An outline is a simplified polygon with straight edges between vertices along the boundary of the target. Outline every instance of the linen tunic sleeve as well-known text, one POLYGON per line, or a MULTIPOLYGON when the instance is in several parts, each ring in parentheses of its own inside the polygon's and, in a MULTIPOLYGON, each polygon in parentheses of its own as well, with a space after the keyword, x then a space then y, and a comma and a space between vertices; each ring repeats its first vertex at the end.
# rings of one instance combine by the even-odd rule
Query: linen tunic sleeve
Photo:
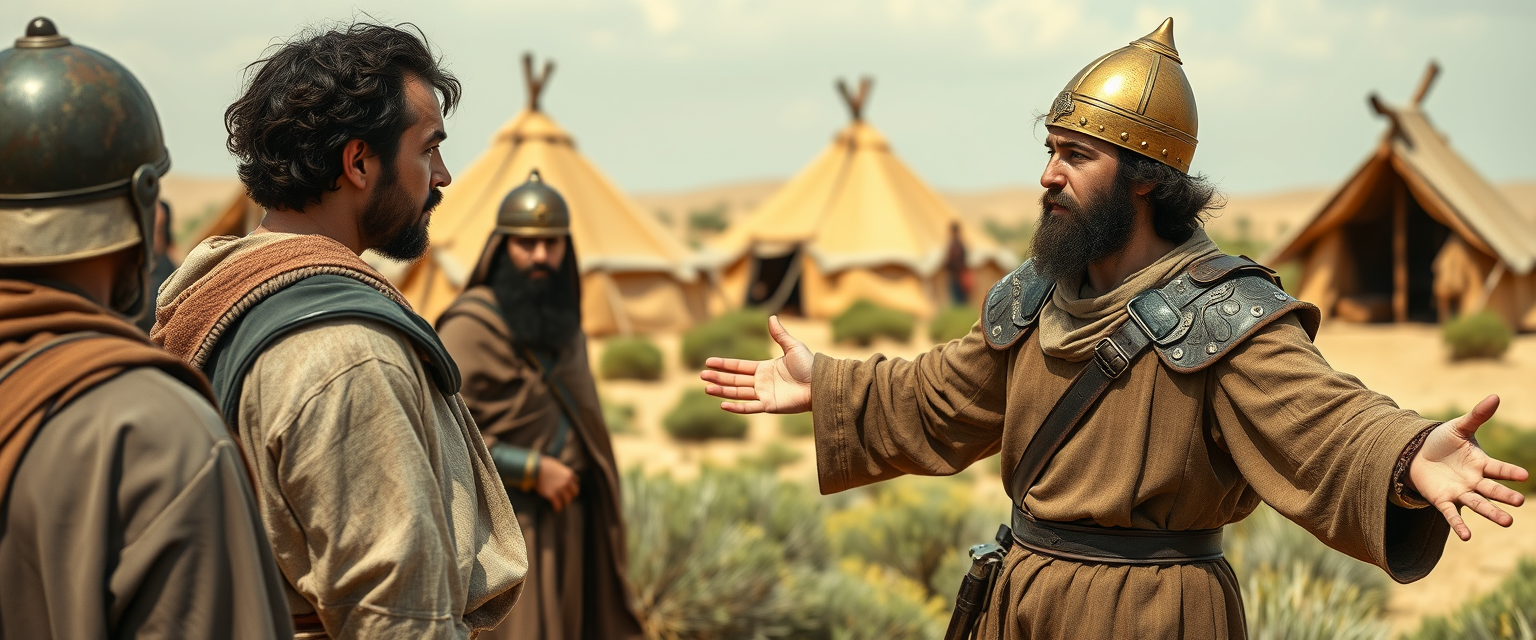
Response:
POLYGON ((821 492, 828 494, 906 474, 951 475, 1000 450, 1010 352, 991 349, 976 325, 966 337, 936 347, 910 361, 877 355, 865 361, 834 359, 821 354, 816 355, 812 385, 814 430, 821 492))
POLYGON ((305 547, 288 552, 307 552, 307 557, 290 563, 310 569, 294 585, 314 603, 325 628, 332 638, 451 638, 468 636, 455 622, 454 573, 457 566, 450 520, 431 464, 437 453, 428 449, 420 380, 397 362, 408 356, 401 352, 359 356, 360 349, 337 348, 331 355, 347 355, 347 360, 333 363, 330 377, 302 397, 292 422, 276 432, 275 448, 281 492, 305 536, 305 547))
POLYGON ((1259 497, 1334 549, 1383 568, 1395 581, 1409 582, 1426 576, 1440 558, 1450 525, 1434 509, 1408 509, 1391 503, 1394 467, 1403 450, 1419 433, 1437 424, 1364 387, 1356 377, 1334 370, 1324 359, 1293 315, 1265 327, 1212 367, 1209 404, 1215 424, 1214 438, 1229 452, 1242 475, 1259 497))

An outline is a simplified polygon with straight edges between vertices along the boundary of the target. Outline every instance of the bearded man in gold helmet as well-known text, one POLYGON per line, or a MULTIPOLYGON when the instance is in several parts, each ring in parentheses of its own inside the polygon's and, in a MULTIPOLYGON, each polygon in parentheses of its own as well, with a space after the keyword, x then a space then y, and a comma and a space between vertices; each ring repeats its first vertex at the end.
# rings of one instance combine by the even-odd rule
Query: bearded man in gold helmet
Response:
POLYGON ((129 319, 148 312, 146 284, 159 179, 171 165, 154 105, 133 74, 106 54, 72 43, 47 18, 35 18, 12 48, 0 50, 0 577, 0 638, 286 638, 293 635, 281 578, 268 546, 241 452, 212 405, 207 382, 193 369, 154 345, 129 319))
POLYGON ((1320 317, 1316 308, 1286 295, 1273 272, 1244 258, 1223 255, 1201 229, 1216 192, 1204 177, 1188 174, 1196 144, 1196 106, 1174 43, 1171 18, 1149 35, 1092 62, 1069 82, 1045 114, 1047 160, 1033 258, 994 285, 972 333, 912 359, 841 360, 810 352, 771 318, 769 331, 786 352, 780 359, 756 362, 711 358, 702 376, 725 409, 741 413, 813 411, 820 486, 826 494, 907 474, 949 475, 1001 451, 1003 479, 1013 502, 1012 522, 993 551, 980 553, 972 572, 994 580, 976 631, 982 638, 1242 638, 1246 632, 1238 583, 1221 553, 1221 530, 1265 502, 1336 550, 1378 566, 1400 583, 1423 578, 1438 561, 1449 529, 1468 540, 1460 506, 1507 527, 1513 520, 1493 502, 1520 505, 1523 497, 1493 480, 1526 478, 1526 470, 1488 457, 1471 437, 1498 405, 1492 395, 1466 415, 1442 424, 1425 419, 1330 367, 1311 342, 1320 317))
POLYGON ((642 632, 626 577, 626 542, 615 459, 589 365, 586 338, 581 329, 580 282, 566 201, 533 170, 527 181, 507 194, 500 207, 496 226, 463 293, 437 321, 438 331, 463 376, 463 398, 483 434, 512 503, 528 547, 529 567, 523 595, 504 622, 481 638, 576 640, 584 638, 639 638, 642 632))

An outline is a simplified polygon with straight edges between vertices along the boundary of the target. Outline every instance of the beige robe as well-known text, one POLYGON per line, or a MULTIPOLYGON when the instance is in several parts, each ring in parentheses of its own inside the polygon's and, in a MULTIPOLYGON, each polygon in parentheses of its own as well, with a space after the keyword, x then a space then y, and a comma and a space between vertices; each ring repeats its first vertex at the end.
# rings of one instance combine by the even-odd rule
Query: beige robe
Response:
MULTIPOLYGON (((508 487, 529 549, 529 572, 523 596, 503 623, 483 637, 488 639, 555 640, 638 638, 642 632, 626 575, 627 548, 616 465, 590 368, 585 335, 579 332, 556 356, 551 378, 561 380, 577 405, 567 443, 558 458, 581 477, 580 495, 560 513, 554 512, 548 501, 536 493, 508 487)), ((512 337, 496 308, 495 297, 486 286, 466 290, 439 320, 439 334, 464 376, 463 396, 488 441, 498 440, 517 447, 548 451, 561 419, 561 408, 542 372, 513 350, 512 337)))
POLYGON ((264 535, 239 451, 207 400, 157 368, 138 368, 120 374, 80 396, 43 423, 17 469, 0 522, 0 637, 22 639, 188 638, 271 639, 292 636, 282 583, 264 535))
MULTIPOLYGON (((281 338, 258 357, 243 383, 239 409, 239 438, 251 461, 263 520, 288 587, 288 601, 295 614, 317 613, 332 638, 468 638, 499 623, 517 599, 528 564, 522 535, 479 432, 459 396, 445 396, 436 388, 408 340, 383 324, 338 319, 314 324, 281 338)), ((197 246, 161 292, 162 305, 223 260, 237 259, 241 248, 275 240, 285 234, 264 234, 241 239, 215 238, 197 246)))
MULTIPOLYGON (((1449 527, 1433 509, 1410 510, 1390 503, 1396 462, 1411 439, 1434 423, 1363 387, 1356 378, 1331 369, 1293 316, 1269 324, 1212 366, 1190 375, 1164 368, 1155 354, 1145 351, 1111 387, 1053 459, 1023 502, 1030 513, 1043 520, 1174 531, 1217 527, 1243 519, 1262 499, 1340 552, 1381 567, 1403 583, 1425 576, 1440 557, 1449 527)), ((1008 350, 994 350, 975 327, 969 335, 908 361, 877 356, 861 362, 816 356, 813 383, 814 424, 821 489, 828 494, 906 474, 947 475, 1001 450, 1005 486, 1034 432, 1076 374, 1091 363, 1045 355, 1038 329, 1008 350)), ((1225 560, 1164 567, 1082 563, 1037 555, 1016 544, 1007 557, 979 638, 1241 638, 1246 635, 1238 583, 1225 560)), ((1178 271, 1166 263, 1152 284, 1163 284, 1178 271)), ((1126 318, 1119 318, 1102 326, 1110 331, 1126 318)))

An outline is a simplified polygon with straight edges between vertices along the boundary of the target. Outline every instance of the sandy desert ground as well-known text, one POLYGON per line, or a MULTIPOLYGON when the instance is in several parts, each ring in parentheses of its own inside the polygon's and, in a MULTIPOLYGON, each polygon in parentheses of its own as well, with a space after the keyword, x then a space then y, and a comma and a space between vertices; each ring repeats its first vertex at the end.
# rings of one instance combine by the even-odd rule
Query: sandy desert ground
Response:
MULTIPOLYGON (((1321 329, 1316 344, 1335 368, 1354 374, 1369 387, 1390 396, 1403 406, 1433 413, 1449 407, 1467 408, 1490 393, 1498 393, 1504 401, 1497 415, 1518 425, 1536 429, 1536 335, 1519 336, 1504 360, 1452 364, 1448 361, 1436 327, 1424 325, 1358 325, 1332 321, 1321 329)), ((656 341, 668 358, 666 375, 660 382, 599 381, 600 392, 607 401, 635 407, 634 432, 613 437, 620 465, 688 476, 703 462, 731 464, 741 456, 752 455, 777 442, 799 453, 799 460, 782 470, 785 477, 815 482, 814 448, 809 438, 791 438, 780 434, 778 416, 752 415, 747 437, 739 442, 677 443, 664 433, 659 423, 681 394, 702 388, 696 371, 683 369, 677 359, 677 337, 661 337, 656 341)), ((1477 518, 1469 518, 1474 534, 1471 542, 1448 541, 1444 558, 1429 577, 1412 585, 1394 585, 1389 606, 1389 618, 1398 630, 1412 630, 1421 616, 1449 612, 1465 599, 1486 592, 1514 567, 1520 556, 1536 554, 1536 506, 1510 510, 1517 523, 1507 530, 1477 518)), ((867 349, 832 344, 828 323, 788 319, 785 327, 814 350, 838 357, 867 357, 877 352, 894 357, 910 357, 931 348, 921 327, 911 343, 878 342, 867 349)), ((999 478, 980 462, 967 472, 980 495, 990 500, 1006 500, 999 478)), ((593 345, 594 368, 602 344, 593 345)))

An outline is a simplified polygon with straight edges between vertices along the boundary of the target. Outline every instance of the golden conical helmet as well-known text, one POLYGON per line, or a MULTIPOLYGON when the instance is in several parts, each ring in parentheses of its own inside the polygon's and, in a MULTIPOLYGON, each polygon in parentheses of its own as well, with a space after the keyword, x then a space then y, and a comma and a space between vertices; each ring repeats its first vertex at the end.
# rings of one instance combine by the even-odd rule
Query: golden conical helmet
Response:
POLYGON ((498 212, 496 231, 518 236, 550 237, 570 235, 570 215, 564 198, 555 190, 545 184, 538 170, 533 169, 526 182, 509 192, 503 201, 498 212))
POLYGON ((1194 95, 1182 69, 1182 64, 1174 43, 1172 18, 1168 18, 1150 34, 1093 61, 1074 76, 1057 96, 1046 119, 1048 125, 1079 131, 1141 154, 1187 173, 1197 142, 1197 115, 1194 95))

